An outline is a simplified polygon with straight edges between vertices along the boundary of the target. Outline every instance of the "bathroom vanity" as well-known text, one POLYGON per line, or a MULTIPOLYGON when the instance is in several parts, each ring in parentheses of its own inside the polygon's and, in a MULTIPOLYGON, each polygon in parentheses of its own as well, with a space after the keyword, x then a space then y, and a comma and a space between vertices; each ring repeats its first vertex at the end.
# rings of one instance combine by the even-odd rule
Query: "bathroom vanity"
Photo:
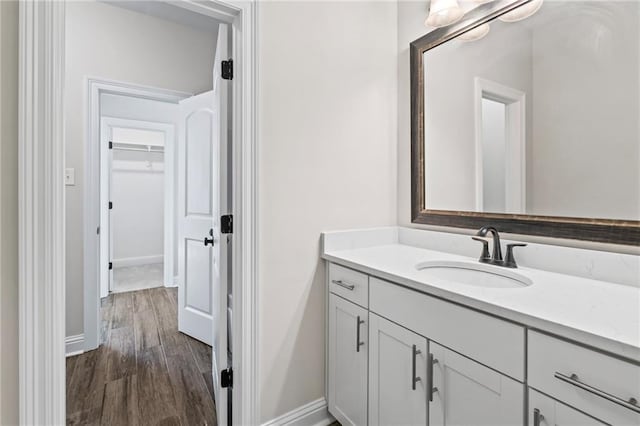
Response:
POLYGON ((386 228, 374 230, 324 233, 322 257, 327 261, 327 400, 330 413, 343 425, 595 425, 599 424, 640 425, 640 289, 637 282, 640 265, 636 256, 532 244, 518 252, 520 268, 508 269, 490 265, 478 267, 479 247, 467 236, 402 228, 386 228), (545 263, 549 266, 544 269, 533 267, 545 263))

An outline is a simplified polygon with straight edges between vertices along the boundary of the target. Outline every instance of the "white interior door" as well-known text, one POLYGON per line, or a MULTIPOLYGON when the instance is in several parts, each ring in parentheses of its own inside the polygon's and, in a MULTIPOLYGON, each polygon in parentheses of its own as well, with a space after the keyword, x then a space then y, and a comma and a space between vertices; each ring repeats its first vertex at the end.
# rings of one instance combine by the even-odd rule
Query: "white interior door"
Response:
POLYGON ((227 25, 221 24, 219 27, 213 73, 213 103, 215 113, 214 117, 217 132, 214 136, 216 137, 220 165, 217 178, 218 186, 217 200, 219 204, 219 213, 216 219, 215 235, 220 244, 216 246, 218 261, 216 265, 219 285, 215 288, 213 305, 214 313, 212 369, 217 418, 217 424, 222 426, 228 424, 228 391, 222 388, 220 380, 221 374, 229 365, 227 316, 231 312, 228 305, 230 290, 229 273, 230 247, 230 236, 220 234, 220 214, 231 214, 230 183, 228 177, 231 170, 227 166, 230 157, 228 131, 229 81, 222 79, 222 60, 229 60, 229 31, 227 25))
POLYGON ((112 241, 111 213, 108 207, 108 202, 111 198, 111 180, 112 158, 112 150, 108 148, 111 140, 111 127, 107 125, 103 119, 101 122, 100 157, 105 161, 101 161, 100 178, 100 232, 99 276, 100 286, 100 298, 107 297, 112 286, 112 281, 113 275, 109 265, 111 261, 113 252, 112 241))
POLYGON ((213 92, 207 92, 184 100, 180 104, 180 137, 178 161, 179 179, 179 260, 178 323, 180 331, 209 345, 213 345, 213 313, 214 289, 219 286, 217 245, 219 241, 216 227, 219 208, 217 197, 219 159, 217 146, 215 113, 213 109, 213 92))
POLYGON ((212 367, 215 400, 219 426, 227 424, 227 392, 221 388, 220 373, 228 367, 227 338, 227 291, 228 240, 220 231, 220 215, 229 213, 227 166, 227 118, 228 82, 221 78, 221 61, 228 59, 228 30, 226 25, 220 25, 213 74, 213 90, 184 100, 180 104, 180 138, 178 160, 178 185, 179 221, 178 230, 179 252, 179 297, 178 322, 180 331, 213 346, 212 367))

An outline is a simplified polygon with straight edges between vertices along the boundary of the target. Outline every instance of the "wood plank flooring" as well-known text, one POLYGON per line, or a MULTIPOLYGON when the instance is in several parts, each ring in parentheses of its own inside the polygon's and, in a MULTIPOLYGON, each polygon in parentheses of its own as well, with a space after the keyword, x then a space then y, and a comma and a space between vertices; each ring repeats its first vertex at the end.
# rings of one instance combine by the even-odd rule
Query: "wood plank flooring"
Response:
POLYGON ((67 425, 217 425, 211 385, 211 347, 178 332, 177 323, 177 289, 160 288, 113 294, 103 300, 101 333, 103 344, 99 349, 76 356, 67 358, 67 425))

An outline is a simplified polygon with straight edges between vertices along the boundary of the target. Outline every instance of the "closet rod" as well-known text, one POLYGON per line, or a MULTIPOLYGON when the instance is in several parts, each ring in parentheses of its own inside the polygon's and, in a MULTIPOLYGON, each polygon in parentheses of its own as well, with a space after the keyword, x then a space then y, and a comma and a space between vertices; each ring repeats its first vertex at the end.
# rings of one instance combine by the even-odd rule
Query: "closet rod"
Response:
POLYGON ((150 153, 157 153, 164 154, 164 150, 156 150, 158 149, 152 150, 151 150, 135 148, 115 147, 115 145, 112 149, 114 150, 129 151, 143 152, 150 153))
POLYGON ((116 146, 119 145, 135 145, 133 144, 121 143, 110 141, 110 149, 126 151, 144 152, 151 153, 157 153, 164 154, 164 147, 157 145, 146 145, 146 148, 140 148, 129 146, 116 146))

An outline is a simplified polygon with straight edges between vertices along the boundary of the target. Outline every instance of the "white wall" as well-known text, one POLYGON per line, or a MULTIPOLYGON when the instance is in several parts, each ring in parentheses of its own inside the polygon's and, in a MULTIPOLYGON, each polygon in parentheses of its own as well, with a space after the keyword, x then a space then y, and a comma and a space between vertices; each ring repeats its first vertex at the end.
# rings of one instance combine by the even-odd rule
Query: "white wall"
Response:
POLYGON ((18 1, 0 1, 0 179, 0 425, 18 425, 18 248, 18 87, 18 1))
POLYGON ((392 1, 346 2, 309 1, 305 2, 262 2, 259 9, 259 122, 260 259, 259 292, 261 422, 267 421, 324 395, 325 273, 319 255, 320 231, 396 224, 396 102, 397 80, 396 3, 392 1))
MULTIPOLYGON (((474 79, 478 77, 527 93, 527 122, 531 121, 531 40, 529 33, 518 26, 494 22, 492 30, 484 39, 473 42, 452 41, 428 51, 425 57, 425 157, 426 203, 430 209, 474 211, 476 186, 475 123, 474 79), (486 52, 499 52, 488 60, 486 52)), ((422 32, 426 33, 426 28, 422 24, 422 32)))
POLYGON ((66 167, 76 168, 76 185, 66 187, 66 260, 67 296, 66 335, 76 335, 83 333, 83 232, 84 112, 85 77, 90 76, 194 93, 210 90, 212 86, 212 70, 216 30, 209 32, 194 29, 171 22, 99 2, 85 1, 66 3, 66 76, 65 97, 66 167))
MULTIPOLYGON (((113 263, 116 268, 124 262, 149 263, 157 263, 164 253, 164 208, 165 192, 164 155, 159 153, 151 153, 113 150, 113 156, 111 186, 111 199, 113 203, 113 208, 111 212, 112 224, 113 263)), ((136 139, 126 139, 132 141, 136 139)))
MULTIPOLYGON (((179 108, 178 104, 107 94, 103 94, 100 99, 101 107, 101 116, 151 122, 172 124, 177 129, 179 116, 179 108)), ((158 205, 164 193, 159 192, 164 190, 164 177, 156 173, 143 176, 139 173, 123 172, 114 174, 117 186, 119 179, 134 176, 140 176, 136 179, 135 186, 141 190, 149 185, 154 185, 153 194, 150 200, 150 205, 158 205)), ((129 255, 135 252, 150 252, 155 251, 154 255, 162 255, 164 251, 161 247, 159 251, 151 248, 162 246, 164 234, 152 236, 153 244, 137 243, 132 246, 135 250, 122 253, 114 253, 114 259, 121 259, 121 255, 129 255)), ((125 193, 121 194, 124 198, 116 201, 120 204, 125 203, 129 208, 113 210, 114 218, 120 223, 125 223, 118 216, 126 211, 137 216, 138 210, 125 201, 134 193, 139 193, 137 189, 134 191, 130 193, 126 188, 125 193)), ((141 154, 134 154, 121 152, 113 156, 122 160, 140 158, 141 154)), ((159 157, 154 155, 155 170, 164 170, 164 157, 159 157), (162 165, 158 164, 158 160, 162 160, 162 165)), ((175 274, 178 270, 178 247, 175 243, 172 259, 175 274)), ((153 212, 147 205, 140 205, 140 212, 144 211, 142 218, 153 212)), ((174 235, 177 235, 177 215, 174 219, 174 235)), ((152 220, 162 224, 163 217, 156 217, 152 220)), ((174 170, 177 170, 177 157, 174 156, 174 170)), ((174 187, 177 187, 177 175, 174 175, 174 187)), ((116 243, 115 248, 129 245, 116 243)), ((177 144, 177 131, 175 139, 169 143, 177 144)), ((145 233, 157 227, 153 224, 145 233)), ((177 212, 177 197, 174 205, 177 212)), ((118 227, 119 233, 124 229, 118 227)), ((140 222, 143 218, 134 222, 140 222)), ((164 212, 163 206, 160 211, 164 212)), ((138 167, 142 164, 138 162, 138 167)))
POLYGON ((574 7, 565 3, 547 5, 540 11, 554 16, 550 22, 536 25, 533 34, 533 139, 530 162, 531 174, 529 213, 538 215, 581 216, 636 220, 640 220, 640 96, 639 60, 640 48, 640 3, 633 1, 618 2, 580 2, 574 7))

